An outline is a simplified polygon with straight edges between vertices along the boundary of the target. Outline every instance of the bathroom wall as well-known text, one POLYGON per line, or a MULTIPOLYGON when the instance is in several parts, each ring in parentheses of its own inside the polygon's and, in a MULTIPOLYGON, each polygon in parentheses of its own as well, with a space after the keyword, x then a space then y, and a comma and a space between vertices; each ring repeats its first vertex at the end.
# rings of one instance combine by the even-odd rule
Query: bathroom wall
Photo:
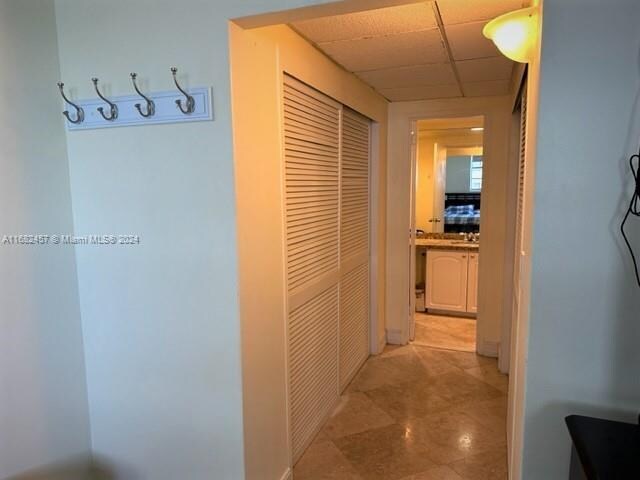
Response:
POLYGON ((67 470, 66 480, 75 479, 86 468, 90 447, 90 438, 82 336, 73 247, 50 244, 10 244, 7 235, 68 234, 74 232, 65 139, 56 84, 59 78, 56 30, 53 2, 42 0, 1 0, 0 5, 0 106, 0 264, 2 274, 0 336, 0 479, 55 466, 67 470))

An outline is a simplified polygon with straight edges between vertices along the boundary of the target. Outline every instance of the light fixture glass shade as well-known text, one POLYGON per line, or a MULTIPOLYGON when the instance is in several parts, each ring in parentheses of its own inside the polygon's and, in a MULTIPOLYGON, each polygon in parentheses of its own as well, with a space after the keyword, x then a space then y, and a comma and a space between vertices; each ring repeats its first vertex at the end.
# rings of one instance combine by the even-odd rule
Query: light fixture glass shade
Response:
POLYGON ((535 47, 537 31, 538 7, 529 7, 504 14, 492 20, 484 27, 483 32, 484 36, 492 41, 503 54, 510 59, 522 63, 528 63, 531 59, 535 47))

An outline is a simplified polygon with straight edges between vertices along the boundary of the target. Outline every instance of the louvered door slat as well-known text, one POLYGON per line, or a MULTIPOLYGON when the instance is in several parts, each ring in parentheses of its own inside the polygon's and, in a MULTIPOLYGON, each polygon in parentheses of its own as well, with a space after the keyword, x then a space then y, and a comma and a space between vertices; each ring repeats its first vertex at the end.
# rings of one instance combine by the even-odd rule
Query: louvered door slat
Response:
POLYGON ((340 180, 339 158, 340 140, 340 105, 292 78, 284 77, 284 167, 287 287, 289 299, 302 294, 307 297, 288 313, 288 358, 290 429, 293 459, 298 460, 338 400, 339 244, 340 180), (314 286, 334 277, 334 283, 318 293, 314 286))
POLYGON ((306 285, 320 281, 322 276, 339 268, 338 249, 319 249, 320 245, 337 245, 339 238, 339 157, 340 105, 292 78, 286 76, 284 86, 285 193, 286 202, 287 244, 292 249, 294 245, 298 255, 289 256, 287 264, 288 284, 289 290, 301 289, 306 285), (310 264, 311 258, 316 263, 310 264))
POLYGON ((290 432, 294 462, 301 456, 338 400, 339 392, 343 390, 369 355, 369 120, 296 80, 285 75, 283 100, 284 132, 284 167, 287 289, 289 298, 288 333, 290 432))
POLYGON ((339 359, 340 387, 343 391, 369 355, 369 180, 369 136, 370 124, 369 120, 344 107, 342 119, 341 157, 340 172, 341 193, 340 240, 340 259, 343 266, 340 283, 340 316, 339 359), (355 258, 362 258, 361 262, 354 267, 349 261, 355 258), (352 269, 346 272, 347 263, 352 269))

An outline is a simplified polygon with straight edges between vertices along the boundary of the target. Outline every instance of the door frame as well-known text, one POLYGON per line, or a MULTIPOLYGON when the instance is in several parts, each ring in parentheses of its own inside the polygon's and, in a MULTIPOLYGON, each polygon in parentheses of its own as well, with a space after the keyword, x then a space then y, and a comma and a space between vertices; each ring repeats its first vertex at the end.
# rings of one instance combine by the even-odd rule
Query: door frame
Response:
MULTIPOLYGON (((419 137, 418 122, 422 120, 443 119, 453 119, 469 117, 482 117, 484 126, 486 122, 486 115, 441 115, 430 117, 410 118, 410 137, 411 141, 410 156, 411 156, 409 186, 410 197, 409 238, 409 296, 408 329, 409 335, 408 340, 413 341, 415 337, 415 316, 416 290, 415 286, 416 272, 416 189, 418 163, 419 137)), ((439 162, 439 158, 436 158, 436 151, 439 156, 442 149, 446 153, 449 149, 458 148, 471 148, 477 146, 477 142, 449 144, 443 142, 434 144, 434 156, 433 160, 435 176, 435 169, 439 162)), ((480 329, 476 327, 476 352, 480 343, 480 329)), ((479 322, 479 317, 476 311, 476 322, 479 322)), ((442 219, 442 229, 444 232, 444 219, 442 219)), ((485 141, 483 136, 483 153, 485 141)), ((435 197, 434 199, 434 215, 435 211, 435 197)), ((443 189, 443 196, 447 189, 443 189)), ((446 183, 446 171, 445 173, 445 185, 446 183)))

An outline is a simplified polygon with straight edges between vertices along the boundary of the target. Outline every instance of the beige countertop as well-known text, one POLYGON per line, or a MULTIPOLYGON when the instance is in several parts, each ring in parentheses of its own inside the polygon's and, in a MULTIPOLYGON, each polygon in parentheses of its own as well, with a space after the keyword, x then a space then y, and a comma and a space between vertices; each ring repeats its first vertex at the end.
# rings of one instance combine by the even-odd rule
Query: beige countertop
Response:
POLYGON ((425 247, 430 249, 453 250, 479 250, 479 242, 467 242, 463 240, 451 239, 430 239, 418 238, 416 241, 416 247, 425 247))

